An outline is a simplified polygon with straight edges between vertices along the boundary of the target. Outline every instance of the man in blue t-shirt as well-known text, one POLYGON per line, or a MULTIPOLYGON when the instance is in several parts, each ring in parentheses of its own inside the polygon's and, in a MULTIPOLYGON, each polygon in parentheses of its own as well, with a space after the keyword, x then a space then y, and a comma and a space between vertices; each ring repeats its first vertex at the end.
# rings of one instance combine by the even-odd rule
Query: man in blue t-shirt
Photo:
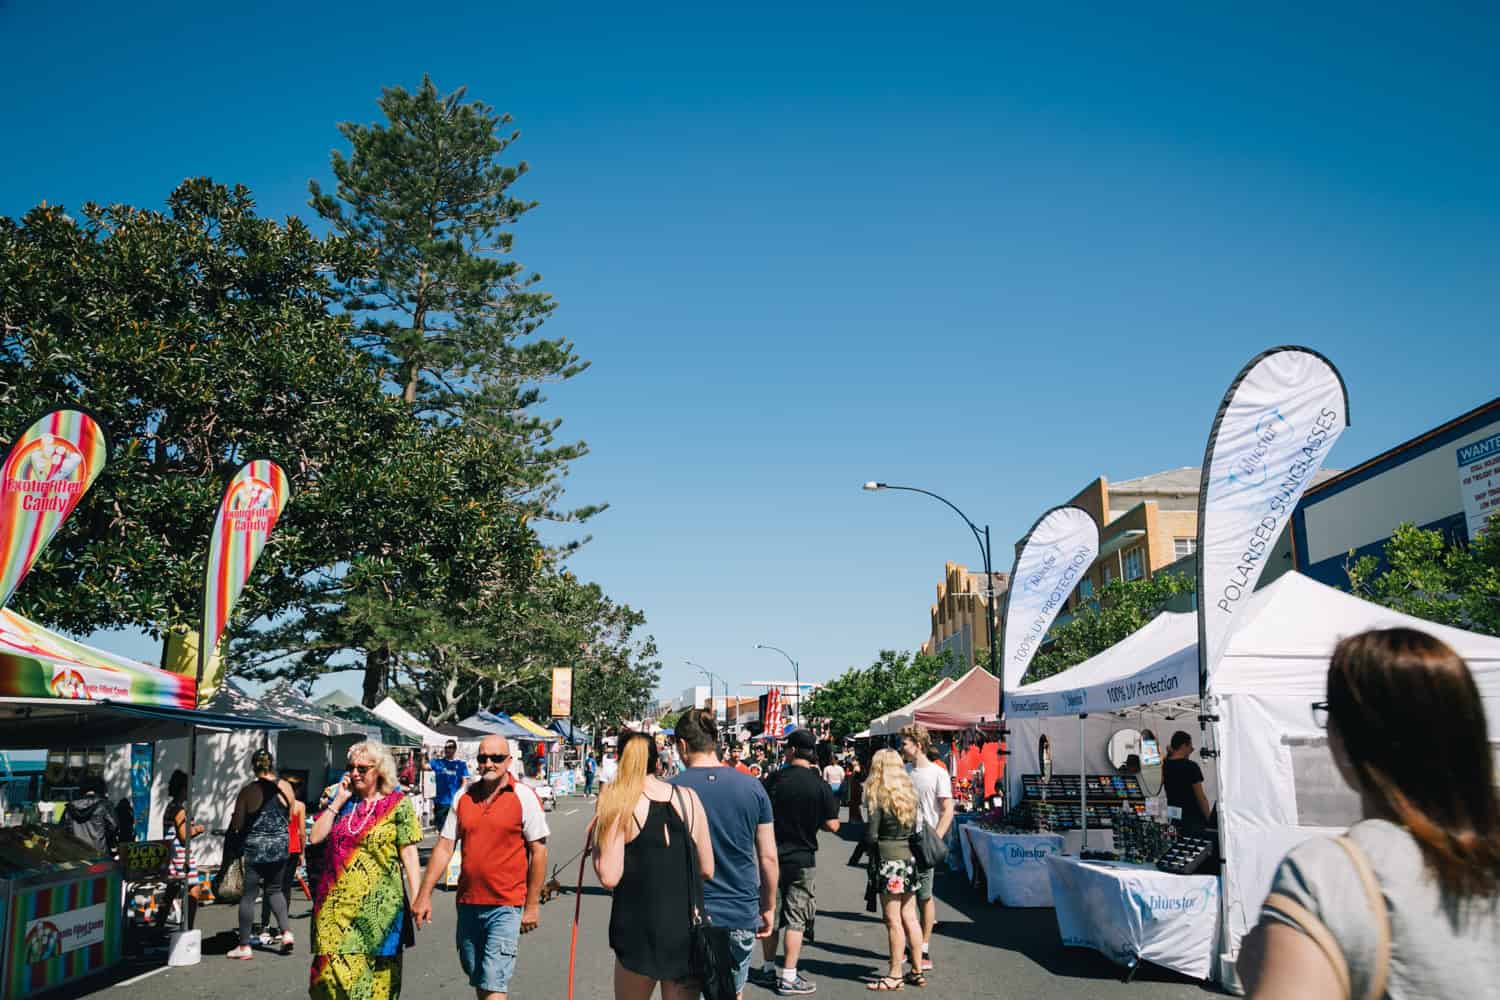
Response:
POLYGON ((434 801, 434 823, 437 829, 441 830, 457 794, 461 792, 469 775, 466 762, 457 758, 457 742, 450 739, 445 745, 442 757, 432 759, 430 765, 434 773, 436 790, 434 801))
POLYGON ((687 768, 670 783, 695 790, 705 807, 715 859, 714 877, 704 884, 705 907, 713 925, 728 929, 737 991, 742 993, 749 974, 756 937, 767 937, 772 931, 772 910, 777 891, 778 866, 772 809, 768 795, 758 780, 724 765, 717 756, 716 737, 717 724, 713 713, 705 709, 688 709, 675 725, 675 739, 687 768))

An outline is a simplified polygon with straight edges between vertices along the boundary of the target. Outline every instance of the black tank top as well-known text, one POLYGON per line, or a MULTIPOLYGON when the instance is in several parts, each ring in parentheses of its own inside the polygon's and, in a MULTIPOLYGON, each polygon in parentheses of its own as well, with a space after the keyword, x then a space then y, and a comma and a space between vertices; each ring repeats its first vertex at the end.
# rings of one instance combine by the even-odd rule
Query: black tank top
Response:
POLYGON ((660 981, 678 981, 689 977, 691 944, 689 921, 690 898, 690 833, 670 801, 662 802, 649 802, 647 817, 637 836, 625 844, 623 874, 614 892, 609 931, 610 944, 622 966, 633 973, 660 981))

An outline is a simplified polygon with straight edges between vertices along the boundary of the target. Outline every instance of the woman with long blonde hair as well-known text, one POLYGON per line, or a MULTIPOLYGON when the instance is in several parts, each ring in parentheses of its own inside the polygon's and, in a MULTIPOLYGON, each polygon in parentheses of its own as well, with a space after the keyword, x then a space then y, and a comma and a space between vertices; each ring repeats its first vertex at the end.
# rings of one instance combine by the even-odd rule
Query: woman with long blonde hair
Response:
POLYGON ((610 946, 615 951, 614 993, 617 1000, 648 1000, 660 981, 663 1000, 697 1000, 699 985, 692 981, 690 918, 694 869, 704 880, 713 876, 714 860, 706 814, 694 790, 674 787, 656 776, 657 760, 655 741, 645 733, 632 733, 620 738, 617 776, 600 793, 594 826, 594 868, 602 886, 614 890, 609 932, 610 946))
POLYGON ((888 748, 875 753, 862 791, 866 820, 864 842, 870 847, 869 876, 880 896, 889 945, 889 972, 866 986, 873 991, 897 991, 907 984, 919 987, 927 985, 921 970, 921 946, 923 938, 915 894, 918 875, 909 840, 919 827, 917 792, 899 753, 888 748), (902 961, 909 950, 912 968, 903 978, 902 961))

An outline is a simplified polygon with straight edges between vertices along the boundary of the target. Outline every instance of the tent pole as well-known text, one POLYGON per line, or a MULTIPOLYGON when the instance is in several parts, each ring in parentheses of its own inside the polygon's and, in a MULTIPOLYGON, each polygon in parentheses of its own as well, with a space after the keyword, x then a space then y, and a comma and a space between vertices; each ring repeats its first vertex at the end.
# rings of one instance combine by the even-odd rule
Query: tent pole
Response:
POLYGON ((193 788, 196 774, 197 744, 197 726, 190 726, 189 737, 189 778, 184 806, 188 837, 184 847, 184 885, 181 899, 183 916, 182 927, 184 932, 191 931, 193 927, 194 910, 191 893, 195 887, 191 884, 190 874, 193 870, 193 825, 194 821, 193 804, 194 797, 193 788))
POLYGON ((1080 816, 1082 828, 1082 841, 1080 854, 1087 850, 1088 844, 1087 793, 1087 773, 1085 753, 1085 726, 1086 714, 1079 714, 1080 752, 1080 816))

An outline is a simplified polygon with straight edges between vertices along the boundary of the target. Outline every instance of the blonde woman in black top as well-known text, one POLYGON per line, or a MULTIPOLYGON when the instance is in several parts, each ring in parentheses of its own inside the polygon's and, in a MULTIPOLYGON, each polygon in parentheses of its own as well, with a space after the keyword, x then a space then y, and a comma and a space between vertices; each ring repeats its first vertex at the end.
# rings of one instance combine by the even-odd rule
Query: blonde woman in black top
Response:
POLYGON ((918 878, 916 864, 909 844, 920 823, 916 790, 899 753, 888 749, 877 752, 872 759, 869 777, 864 781, 863 800, 866 823, 863 840, 871 852, 869 872, 879 894, 889 945, 889 973, 868 984, 870 991, 897 991, 907 984, 919 987, 927 985, 921 970, 922 929, 915 894, 918 878), (902 978, 902 962, 909 951, 913 969, 902 978))

